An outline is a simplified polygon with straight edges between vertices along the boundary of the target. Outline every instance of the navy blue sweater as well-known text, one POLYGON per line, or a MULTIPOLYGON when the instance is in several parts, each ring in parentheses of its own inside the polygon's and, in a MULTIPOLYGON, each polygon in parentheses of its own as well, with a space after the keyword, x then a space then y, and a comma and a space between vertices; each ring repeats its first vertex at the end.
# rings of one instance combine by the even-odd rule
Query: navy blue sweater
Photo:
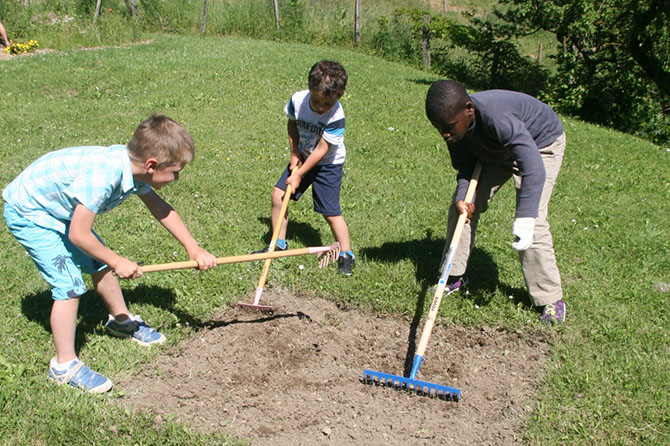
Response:
POLYGON ((463 199, 477 159, 481 162, 485 170, 487 166, 516 167, 522 175, 522 183, 516 211, 516 217, 537 217, 540 198, 546 175, 544 165, 539 150, 553 143, 563 132, 562 123, 554 111, 547 105, 532 96, 517 92, 502 90, 489 90, 469 95, 475 107, 475 121, 460 141, 448 144, 453 167, 457 170, 458 191, 456 201, 463 199))

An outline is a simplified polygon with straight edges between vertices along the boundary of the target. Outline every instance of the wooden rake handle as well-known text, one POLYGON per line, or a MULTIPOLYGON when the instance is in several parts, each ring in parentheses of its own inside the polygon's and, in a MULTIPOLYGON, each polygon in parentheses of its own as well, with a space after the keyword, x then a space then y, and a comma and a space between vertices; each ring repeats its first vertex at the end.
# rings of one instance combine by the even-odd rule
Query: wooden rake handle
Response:
MULTIPOLYGON (((423 356, 426 349, 431 332, 437 316, 443 295, 445 290, 446 284, 456 250, 460 241, 467 219, 467 213, 462 213, 459 217, 452 237, 447 255, 447 263, 440 278, 424 327, 422 334, 416 353, 418 356, 423 356)), ((472 203, 478 183, 482 169, 482 165, 478 162, 475 167, 465 196, 465 203, 472 203)))
MULTIPOLYGON (((281 228, 285 217, 292 192, 292 186, 289 184, 286 189, 277 221, 275 227, 274 227, 271 241, 268 247, 268 252, 274 252, 281 228)), ((269 257, 264 263, 261 275, 258 280, 257 289, 263 289, 269 272, 272 261, 272 257, 269 257)), ((292 174, 298 167, 294 167, 291 172, 292 174)))
MULTIPOLYGON (((252 254, 223 257, 216 258, 216 265, 246 262, 293 256, 312 254, 326 254, 339 249, 339 244, 336 243, 330 246, 309 247, 289 250, 252 254)), ((151 272, 173 270, 191 268, 197 268, 198 264, 194 259, 189 261, 185 261, 141 266, 143 273, 151 272)))

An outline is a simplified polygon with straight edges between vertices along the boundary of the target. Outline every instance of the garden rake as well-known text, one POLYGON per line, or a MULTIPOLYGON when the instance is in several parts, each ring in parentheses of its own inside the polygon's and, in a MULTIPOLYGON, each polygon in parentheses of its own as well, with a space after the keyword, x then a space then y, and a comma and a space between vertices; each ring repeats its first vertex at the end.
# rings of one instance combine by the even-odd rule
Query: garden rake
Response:
MULTIPOLYGON (((467 213, 462 213, 459 217, 447 254, 446 263, 441 273, 440 277, 418 347, 414 357, 410 376, 406 377, 365 369, 363 373, 363 383, 381 385, 399 390, 412 391, 420 395, 434 397, 446 400, 450 399, 456 401, 460 400, 461 391, 459 389, 415 379, 421 365, 431 332, 436 319, 442 298, 444 294, 449 274, 464 227, 468 217, 467 213)), ((472 203, 482 166, 478 162, 474 169, 466 194, 465 203, 472 203)))
MULTIPOLYGON (((336 260, 340 250, 339 243, 328 246, 308 247, 281 251, 223 257, 216 258, 216 265, 256 261, 261 260, 311 254, 317 254, 320 259, 319 266, 324 267, 336 260)), ((198 265, 195 260, 158 264, 146 265, 141 266, 143 273, 191 268, 196 268, 198 265)))
MULTIPOLYGON (((261 275, 259 278, 253 301, 252 303, 238 302, 238 306, 249 308, 262 311, 272 311, 272 307, 270 306, 260 304, 260 299, 262 295, 272 261, 272 257, 265 260, 261 275)), ((278 217, 273 232, 271 240, 268 246, 267 252, 274 252, 283 221, 285 217, 292 192, 292 186, 289 184, 286 189, 278 217)), ((296 168, 295 168, 290 172, 294 172, 296 168)))

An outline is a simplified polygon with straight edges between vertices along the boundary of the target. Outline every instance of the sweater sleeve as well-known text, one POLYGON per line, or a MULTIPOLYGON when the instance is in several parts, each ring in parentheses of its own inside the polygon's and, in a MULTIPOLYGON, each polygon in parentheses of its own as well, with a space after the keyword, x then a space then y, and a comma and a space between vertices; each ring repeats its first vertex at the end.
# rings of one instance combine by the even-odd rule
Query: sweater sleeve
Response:
POLYGON ((475 157, 469 152, 457 149, 453 146, 448 144, 453 168, 457 171, 456 181, 457 179, 457 191, 454 197, 454 203, 461 200, 464 200, 473 171, 477 161, 475 157))
POLYGON ((498 137, 504 148, 511 151, 522 179, 518 197, 515 218, 521 218, 526 217, 537 218, 539 205, 544 183, 546 178, 546 173, 543 161, 538 147, 522 121, 513 116, 508 115, 506 119, 497 126, 498 137))

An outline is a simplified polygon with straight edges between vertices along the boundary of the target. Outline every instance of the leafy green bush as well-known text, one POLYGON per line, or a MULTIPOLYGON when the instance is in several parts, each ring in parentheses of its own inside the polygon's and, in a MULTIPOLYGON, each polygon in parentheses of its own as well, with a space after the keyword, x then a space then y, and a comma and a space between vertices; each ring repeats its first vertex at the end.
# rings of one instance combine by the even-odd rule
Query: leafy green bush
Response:
POLYGON ((399 15, 395 14, 390 21, 387 17, 383 16, 379 17, 377 24, 377 28, 373 34, 371 42, 371 47, 374 54, 389 60, 396 61, 403 61, 416 65, 421 58, 420 48, 417 42, 416 33, 413 27, 399 15))

